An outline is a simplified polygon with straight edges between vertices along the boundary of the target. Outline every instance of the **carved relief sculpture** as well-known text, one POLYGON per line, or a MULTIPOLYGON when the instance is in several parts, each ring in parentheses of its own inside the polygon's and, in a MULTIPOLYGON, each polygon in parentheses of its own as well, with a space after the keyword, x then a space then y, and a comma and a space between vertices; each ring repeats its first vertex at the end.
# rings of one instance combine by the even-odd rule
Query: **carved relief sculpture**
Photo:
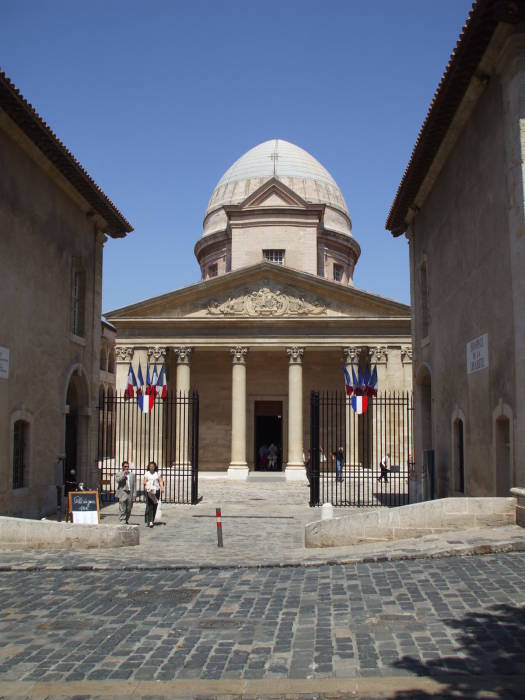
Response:
POLYGON ((326 308, 318 301, 311 302, 302 297, 287 294, 279 290, 272 290, 266 286, 256 290, 246 292, 241 296, 234 298, 230 297, 224 301, 213 300, 208 307, 208 313, 212 315, 235 316, 247 316, 251 317, 272 316, 320 315, 326 313, 326 308))

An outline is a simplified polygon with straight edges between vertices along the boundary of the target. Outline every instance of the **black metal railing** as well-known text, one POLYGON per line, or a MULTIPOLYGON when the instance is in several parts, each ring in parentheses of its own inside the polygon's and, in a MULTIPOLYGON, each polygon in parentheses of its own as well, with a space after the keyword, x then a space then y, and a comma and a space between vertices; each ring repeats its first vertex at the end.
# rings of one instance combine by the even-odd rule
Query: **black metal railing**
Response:
POLYGON ((164 501, 172 503, 197 503, 198 497, 199 419, 199 398, 196 392, 186 394, 172 392, 164 399, 156 397, 152 410, 148 413, 142 413, 136 398, 127 398, 122 394, 100 394, 99 405, 98 464, 102 501, 113 501, 116 487, 115 476, 124 460, 129 461, 131 469, 136 474, 137 500, 144 500, 143 487, 143 476, 150 461, 156 461, 165 483, 164 501))
POLYGON ((369 398, 367 412, 357 415, 352 408, 350 399, 342 392, 312 392, 310 412, 310 447, 307 451, 307 462, 310 484, 310 505, 314 506, 329 502, 336 506, 392 506, 403 505, 409 502, 410 477, 413 471, 413 396, 407 392, 392 392, 369 398), (388 470, 380 466, 388 454, 388 470))

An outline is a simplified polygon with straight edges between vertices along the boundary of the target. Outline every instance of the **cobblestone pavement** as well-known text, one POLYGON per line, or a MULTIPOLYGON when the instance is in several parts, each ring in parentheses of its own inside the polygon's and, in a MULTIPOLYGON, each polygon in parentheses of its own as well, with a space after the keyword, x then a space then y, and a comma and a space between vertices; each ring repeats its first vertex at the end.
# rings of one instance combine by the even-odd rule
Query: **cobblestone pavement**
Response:
POLYGON ((525 677, 525 553, 514 553, 465 558, 288 568, 121 572, 4 572, 0 580, 0 697, 141 697, 150 699, 164 697, 472 697, 523 698, 525 677))
MULTIPOLYGON (((151 530, 144 526, 144 504, 134 504, 131 522, 141 527, 141 542, 139 546, 110 550, 32 550, 0 550, 0 571, 12 568, 108 568, 119 569, 230 566, 314 565, 325 562, 348 562, 405 559, 525 549, 525 529, 513 526, 451 533, 395 542, 323 549, 305 549, 304 544, 304 527, 306 523, 320 518, 320 509, 308 507, 308 488, 301 484, 272 482, 245 483, 223 480, 201 480, 200 492, 203 500, 197 505, 163 505, 164 523, 151 530), (223 515, 224 549, 217 548, 215 506, 221 506, 223 515)), ((118 507, 114 504, 103 509, 103 523, 118 524, 118 507)), ((336 516, 356 512, 355 508, 336 508, 336 516)))

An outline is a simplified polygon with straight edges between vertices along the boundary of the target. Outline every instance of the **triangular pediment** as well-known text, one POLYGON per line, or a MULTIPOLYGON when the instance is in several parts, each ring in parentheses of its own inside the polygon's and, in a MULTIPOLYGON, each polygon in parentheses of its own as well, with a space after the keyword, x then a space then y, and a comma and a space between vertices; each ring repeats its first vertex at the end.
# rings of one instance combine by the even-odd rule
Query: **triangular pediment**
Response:
POLYGON ((312 207, 295 192, 275 177, 269 180, 262 185, 239 204, 230 208, 240 210, 247 210, 264 207, 269 208, 297 208, 306 209, 312 207))
POLYGON ((376 319, 387 318, 409 319, 410 311, 408 306, 368 293, 325 280, 316 276, 269 263, 261 263, 254 266, 236 271, 157 297, 105 314, 109 321, 118 325, 118 321, 135 320, 169 320, 202 321, 227 323, 231 321, 261 319, 280 321, 290 319, 376 319))

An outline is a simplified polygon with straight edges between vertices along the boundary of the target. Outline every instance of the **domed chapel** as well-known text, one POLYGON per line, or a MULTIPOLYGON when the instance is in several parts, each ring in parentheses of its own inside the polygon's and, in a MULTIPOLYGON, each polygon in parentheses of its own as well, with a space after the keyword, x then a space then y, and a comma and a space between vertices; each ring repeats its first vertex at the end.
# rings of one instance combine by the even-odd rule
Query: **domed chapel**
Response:
POLYGON ((202 234, 194 249, 201 271, 200 282, 105 314, 117 329, 117 391, 125 391, 129 364, 165 363, 169 391, 200 393, 199 471, 224 472, 231 478, 246 479, 250 471, 265 469, 268 461, 261 458, 263 446, 273 445, 276 453, 271 465, 288 480, 305 478, 304 456, 309 447, 310 391, 344 391, 342 364, 358 366, 368 359, 377 366, 379 391, 410 391, 412 386, 410 308, 406 305, 355 288, 352 277, 362 249, 353 234, 350 214, 341 190, 327 169, 309 153, 288 141, 273 139, 256 146, 235 161, 216 184, 204 216, 202 234))

